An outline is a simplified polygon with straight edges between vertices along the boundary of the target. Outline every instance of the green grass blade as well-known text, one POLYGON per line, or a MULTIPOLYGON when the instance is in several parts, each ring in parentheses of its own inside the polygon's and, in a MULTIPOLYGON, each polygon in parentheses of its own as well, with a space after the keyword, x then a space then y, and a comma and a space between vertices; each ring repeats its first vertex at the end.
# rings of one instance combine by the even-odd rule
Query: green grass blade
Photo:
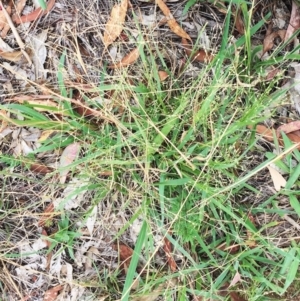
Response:
POLYGON ((47 5, 45 1, 46 0, 38 0, 38 2, 40 6, 42 9, 42 10, 46 10, 47 9, 47 5))
POLYGON ((289 195, 290 203, 292 207, 298 215, 300 218, 300 204, 298 200, 295 195, 291 194, 289 195))
POLYGON ((60 91, 60 93, 62 96, 67 98, 68 93, 67 92, 64 82, 63 72, 65 60, 66 54, 66 49, 62 54, 59 61, 58 67, 57 78, 60 91))
POLYGON ((299 258, 295 258, 295 259, 291 265, 290 264, 290 269, 287 274, 286 277, 286 279, 283 290, 283 293, 285 293, 289 286, 292 284, 296 277, 298 271, 299 265, 299 258))
POLYGON ((141 252, 141 251, 146 239, 147 229, 147 223, 144 221, 137 240, 132 258, 131 259, 126 278, 123 290, 122 295, 121 301, 128 301, 130 293, 131 288, 136 271, 137 266, 141 252))
POLYGON ((299 163, 292 173, 289 178, 286 184, 285 188, 287 189, 291 189, 292 187, 299 178, 300 174, 300 165, 299 163))

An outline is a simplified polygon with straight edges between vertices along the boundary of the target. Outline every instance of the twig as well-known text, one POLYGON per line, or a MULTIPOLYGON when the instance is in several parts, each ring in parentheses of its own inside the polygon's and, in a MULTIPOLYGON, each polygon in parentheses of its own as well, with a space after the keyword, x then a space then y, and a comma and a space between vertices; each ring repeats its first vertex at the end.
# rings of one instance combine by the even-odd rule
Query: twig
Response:
POLYGON ((0 0, 0 4, 2 8, 3 14, 4 14, 9 25, 14 35, 22 53, 27 60, 30 65, 32 64, 32 62, 28 54, 25 50, 25 45, 21 39, 17 30, 12 21, 10 16, 7 12, 1 0, 0 0))
POLYGON ((282 217, 293 226, 297 229, 300 230, 300 225, 291 218, 289 216, 285 215, 282 217))

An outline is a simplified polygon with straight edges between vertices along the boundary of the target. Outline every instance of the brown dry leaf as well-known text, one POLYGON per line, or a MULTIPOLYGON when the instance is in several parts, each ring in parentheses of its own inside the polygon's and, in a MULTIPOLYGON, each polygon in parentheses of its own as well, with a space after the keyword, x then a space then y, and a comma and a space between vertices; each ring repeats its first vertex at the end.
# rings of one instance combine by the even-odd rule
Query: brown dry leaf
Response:
POLYGON ((277 133, 280 134, 280 132, 283 132, 287 134, 288 133, 296 132, 296 131, 300 130, 300 121, 292 121, 294 122, 290 122, 286 124, 282 125, 277 128, 277 133))
POLYGON ((26 4, 26 0, 19 0, 15 5, 15 11, 12 16, 12 20, 14 20, 18 18, 18 16, 20 16, 26 4))
POLYGON ((236 244, 235 245, 231 245, 227 246, 226 242, 221 244, 217 247, 217 248, 225 252, 228 252, 230 254, 236 254, 240 249, 240 245, 236 244))
POLYGON ((55 301, 58 295, 58 292, 63 289, 63 286, 62 285, 58 285, 46 291, 44 297, 43 301, 55 301))
MULTIPOLYGON (((257 125, 256 128, 256 132, 261 135, 262 135, 263 138, 271 142, 275 141, 274 140, 273 131, 265 126, 263 125, 257 125)), ((299 136, 292 133, 288 133, 287 135, 290 140, 295 143, 300 143, 300 138, 299 136)), ((278 138, 278 141, 280 145, 283 145, 283 140, 280 138, 278 138)), ((248 126, 248 128, 252 129, 252 126, 248 126)), ((300 150, 300 144, 297 148, 300 150)))
POLYGON ((219 1, 214 1, 213 4, 216 9, 220 12, 224 14, 227 14, 228 12, 228 8, 224 2, 225 1, 223 1, 217 0, 219 1))
POLYGON ((128 54, 119 62, 113 65, 108 66, 108 68, 114 69, 118 68, 125 67, 132 64, 138 59, 140 54, 139 53, 139 48, 135 48, 128 54))
POLYGON ((57 131, 53 130, 46 130, 44 131, 43 131, 39 139, 38 138, 38 142, 42 142, 49 138, 49 136, 50 136, 57 131))
MULTIPOLYGON (((252 239, 247 240, 245 241, 245 245, 251 248, 255 248, 257 245, 256 241, 252 239)), ((249 235, 247 234, 247 236, 251 236, 249 235)), ((249 233, 249 232, 250 231, 246 232, 249 233)))
POLYGON ((191 41, 191 39, 189 35, 181 28, 174 18, 166 4, 162 1, 164 0, 155 0, 156 3, 162 11, 165 16, 166 16, 168 25, 173 32, 182 38, 183 38, 187 39, 191 41))
POLYGON ((267 28, 266 32, 265 37, 271 34, 273 29, 273 24, 274 23, 270 22, 267 28))
POLYGON ((236 12, 235 21, 235 26, 237 30, 240 34, 244 34, 244 23, 241 16, 241 11, 240 9, 236 12))
POLYGON ((124 24, 128 6, 128 0, 124 0, 120 3, 115 5, 114 6, 111 12, 110 18, 107 23, 105 29, 105 31, 103 37, 103 42, 106 48, 107 47, 113 43, 123 30, 123 24, 124 24))
POLYGON ((106 177, 114 175, 113 174, 113 172, 111 171, 101 171, 101 173, 100 171, 98 175, 101 176, 105 176, 106 177))
POLYGON ((169 74, 165 71, 162 70, 158 71, 158 74, 161 81, 163 81, 169 77, 169 74))
POLYGON ((85 266, 85 271, 87 271, 91 269, 92 267, 93 259, 94 255, 98 255, 99 256, 101 255, 99 251, 95 246, 91 246, 88 250, 86 254, 86 258, 87 256, 85 263, 84 268, 85 266))
POLYGON ((255 218, 252 213, 249 213, 248 216, 248 218, 255 227, 257 224, 255 218))
MULTIPOLYGON (((300 137, 296 134, 292 133, 288 133, 287 135, 290 140, 295 143, 300 143, 300 137)), ((300 146, 297 148, 300 149, 300 146)), ((281 143, 282 145, 284 144, 282 143, 281 143)))
POLYGON ((265 37, 263 43, 263 51, 262 55, 269 51, 273 48, 274 44, 274 39, 278 37, 280 37, 282 41, 283 41, 286 34, 286 30, 282 30, 284 29, 273 32, 265 37))
MULTIPOLYGON (((190 36, 182 29, 172 15, 169 16, 172 18, 172 19, 167 22, 171 30, 180 37, 185 38, 189 40, 191 40, 190 36)), ((157 0, 160 1, 162 0, 157 0)))
MULTIPOLYGON (((47 239, 44 240, 44 241, 46 244, 49 249, 51 245, 51 242, 47 239)), ((46 230, 44 229, 43 228, 41 234, 44 236, 48 237, 48 234, 46 230)))
POLYGON ((127 270, 130 264, 131 259, 133 254, 133 250, 129 247, 124 244, 113 244, 112 246, 114 250, 118 251, 120 260, 121 261, 120 268, 123 272, 127 272, 127 270))
POLYGON ((293 132, 293 134, 299 137, 300 137, 300 130, 297 130, 293 132))
POLYGON ((5 59, 13 62, 17 62, 21 60, 23 55, 21 51, 17 51, 11 52, 1 51, 0 49, 0 56, 5 59))
MULTIPOLYGON (((74 94, 74 98, 78 101, 79 104, 83 104, 81 105, 74 105, 73 109, 77 112, 80 116, 88 118, 94 116, 93 111, 94 110, 89 109, 89 108, 85 103, 83 99, 82 94, 78 91, 77 90, 74 94)), ((76 87, 76 84, 73 86, 76 87)), ((91 88, 92 90, 95 88, 91 88)))
POLYGON ((298 30, 300 27, 300 10, 299 5, 295 2, 297 1, 292 1, 292 8, 291 15, 288 28, 287 27, 286 33, 284 39, 285 42, 294 34, 296 30, 298 30))
POLYGON ((232 301, 247 301, 237 293, 235 292, 230 292, 229 294, 232 301))
POLYGON ((214 56, 209 52, 204 51, 206 50, 201 49, 199 50, 198 51, 193 57, 193 60, 204 63, 211 62, 214 58, 214 56))
POLYGON ((267 166, 267 167, 269 170, 274 186, 274 187, 276 191, 280 191, 282 187, 283 188, 284 188, 286 184, 286 180, 283 177, 277 170, 270 166, 267 166))
POLYGON ((174 259, 173 260, 172 251, 172 246, 170 242, 167 238, 164 238, 164 244, 163 248, 166 254, 167 260, 170 268, 172 272, 175 272, 177 269, 177 265, 174 259))
POLYGON ((95 114, 93 114, 94 111, 86 107, 86 106, 84 102, 81 103, 85 106, 79 106, 77 105, 74 109, 80 116, 85 117, 91 117, 95 114))
POLYGON ((241 276, 238 271, 237 273, 236 271, 236 273, 231 282, 232 283, 230 283, 228 288, 231 288, 229 287, 233 286, 240 281, 241 281, 241 276))
MULTIPOLYGON (((0 30, 2 30, 1 33, 1 37, 4 38, 6 37, 8 30, 9 32, 10 27, 7 21, 6 17, 3 12, 4 11, 0 11, 0 30)), ((10 15, 11 15, 12 7, 11 8, 12 2, 10 2, 8 6, 6 8, 7 13, 10 15)))
POLYGON ((276 68, 275 68, 269 72, 268 73, 266 77, 267 82, 268 81, 271 80, 279 73, 280 69, 276 68))
POLYGON ((199 296, 193 296, 193 297, 192 301, 203 301, 203 297, 199 296))
POLYGON ((65 183, 67 177, 68 171, 69 173, 69 168, 65 168, 69 165, 78 157, 81 146, 77 143, 72 143, 65 148, 61 156, 60 161, 60 169, 61 167, 60 176, 60 183, 63 184, 65 183))
POLYGON ((36 163, 30 165, 30 170, 35 173, 42 174, 44 175, 53 171, 52 169, 44 165, 36 163))
POLYGON ((44 227, 46 223, 52 222, 51 221, 54 216, 54 204, 52 201, 45 209, 42 215, 42 216, 39 221, 38 224, 39 227, 44 227))
POLYGON ((192 49, 192 45, 185 39, 183 37, 182 42, 182 44, 187 55, 188 56, 189 56, 192 61, 204 62, 208 62, 212 61, 214 57, 211 53, 207 52, 206 52, 202 49, 198 50, 197 52, 193 53, 192 49))
MULTIPOLYGON (((262 137, 268 141, 273 142, 274 139, 273 132, 272 130, 263 125, 257 125, 255 129, 258 134, 262 135, 262 137)), ((252 129, 252 126, 248 126, 248 128, 252 129)))
POLYGON ((52 9, 54 5, 56 0, 49 0, 47 4, 47 7, 44 11, 42 8, 38 8, 28 14, 23 16, 17 15, 17 14, 13 16, 12 21, 17 24, 19 24, 34 21, 38 19, 40 17, 46 14, 52 9))

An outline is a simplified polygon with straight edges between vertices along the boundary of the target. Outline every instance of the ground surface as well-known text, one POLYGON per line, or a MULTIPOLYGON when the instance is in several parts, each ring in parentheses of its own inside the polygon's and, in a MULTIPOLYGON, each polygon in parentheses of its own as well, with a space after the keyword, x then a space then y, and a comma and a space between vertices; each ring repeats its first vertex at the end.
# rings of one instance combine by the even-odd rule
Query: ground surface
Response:
POLYGON ((164 1, 48 1, 45 11, 37 8, 41 3, 22 1, 5 3, 0 13, 1 38, 0 43, 0 265, 0 300, 147 300, 298 300, 300 288, 298 267, 300 261, 299 146, 300 76, 298 35, 300 15, 297 2, 267 1, 164 1))

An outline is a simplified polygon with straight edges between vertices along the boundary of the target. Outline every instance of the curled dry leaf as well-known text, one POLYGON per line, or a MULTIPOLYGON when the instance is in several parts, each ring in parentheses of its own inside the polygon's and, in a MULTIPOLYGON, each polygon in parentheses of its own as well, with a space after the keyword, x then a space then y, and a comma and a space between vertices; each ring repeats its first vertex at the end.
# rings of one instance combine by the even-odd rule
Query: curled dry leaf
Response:
POLYGON ((31 42, 32 52, 32 60, 34 65, 35 71, 36 80, 39 79, 46 80, 47 76, 47 72, 44 67, 44 64, 47 57, 47 49, 45 43, 47 39, 48 30, 42 30, 40 33, 35 35, 31 42))
POLYGON ((162 70, 158 71, 158 74, 161 81, 163 81, 168 78, 169 74, 165 71, 162 70))
POLYGON ((15 11, 12 17, 12 20, 14 20, 18 18, 18 16, 21 16, 21 14, 26 4, 26 0, 19 0, 15 5, 15 11))
MULTIPOLYGON (((255 129, 258 134, 262 135, 262 137, 268 141, 273 142, 274 138, 273 131, 265 126, 263 125, 257 125, 255 129)), ((248 128, 252 129, 252 126, 248 126, 248 128)))
POLYGON ((236 244, 231 245, 227 246, 226 242, 221 244, 217 247, 220 251, 221 250, 225 252, 228 252, 230 254, 236 254, 240 249, 240 245, 236 244))
POLYGON ((135 48, 128 54, 119 62, 113 65, 108 66, 108 68, 114 69, 128 66, 134 63, 139 57, 139 48, 135 48))
POLYGON ((211 53, 207 52, 206 52, 202 49, 195 52, 192 51, 192 46, 187 40, 183 38, 182 40, 182 44, 187 55, 188 56, 189 56, 192 61, 204 62, 208 62, 212 61, 214 57, 211 53))
POLYGON ((35 173, 42 174, 44 175, 53 171, 52 169, 44 165, 36 163, 30 165, 30 170, 35 173))
POLYGON ((42 142, 49 138, 49 135, 50 137, 53 133, 57 133, 56 132, 55 130, 46 130, 44 131, 43 131, 39 139, 37 140, 40 142, 42 142))
MULTIPOLYGON (((78 106, 77 104, 76 106, 75 104, 73 108, 80 116, 88 118, 94 116, 93 112, 85 103, 83 99, 82 95, 79 91, 75 91, 74 93, 74 97, 78 102, 78 106), (81 105, 79 105, 79 104, 83 104, 81 105)), ((96 88, 92 87, 91 86, 91 90, 93 90, 96 88)), ((74 84, 74 87, 76 87, 76 84, 74 84)))
POLYGON ((46 10, 44 10, 41 8, 39 8, 35 10, 27 15, 22 16, 18 15, 14 15, 12 20, 15 24, 19 24, 29 22, 34 21, 40 17, 47 14, 53 7, 55 3, 56 0, 49 0, 47 4, 47 6, 46 10))
POLYGON ((155 0, 156 3, 162 11, 165 16, 166 16, 168 25, 173 32, 180 37, 183 38, 187 39, 191 41, 191 39, 189 35, 181 28, 174 18, 166 4, 165 4, 163 0, 155 0))
MULTIPOLYGON (((51 244, 50 240, 44 239, 46 240, 43 240, 48 248, 50 248, 51 244)), ((46 230, 44 229, 43 228, 41 234, 46 237, 48 237, 48 234, 46 230)))
POLYGON ((67 168, 66 167, 72 163, 78 157, 81 146, 77 143, 73 143, 73 144, 68 145, 64 150, 61 156, 60 161, 60 168, 62 168, 62 170, 60 172, 60 183, 63 184, 65 183, 69 169, 67 168))
POLYGON ((274 44, 274 39, 278 37, 280 37, 282 41, 283 41, 286 34, 286 30, 280 30, 273 32, 265 37, 263 44, 263 50, 262 55, 263 55, 268 51, 269 51, 273 48, 274 44))
POLYGON ((74 109, 80 116, 90 118, 88 117, 93 117, 94 115, 94 111, 88 108, 84 102, 82 101, 83 106, 78 106, 80 105, 75 106, 74 109))
POLYGON ((229 294, 232 301, 247 301, 242 297, 236 292, 230 292, 229 294))
POLYGON ((44 227, 46 223, 52 222, 51 221, 54 215, 54 204, 52 201, 45 209, 38 223, 39 228, 40 227, 44 227))
POLYGON ((124 0, 120 3, 115 5, 114 6, 111 12, 110 18, 107 23, 105 27, 105 29, 103 37, 103 42, 106 48, 107 47, 113 43, 123 30, 123 24, 124 24, 128 6, 128 0, 124 0))
MULTIPOLYGON (((1 37, 4 38, 6 37, 8 30, 9 32, 10 27, 7 21, 5 14, 4 15, 3 10, 1 10, 0 13, 0 23, 1 37)), ((11 8, 12 2, 10 2, 6 8, 7 13, 10 15, 11 15, 12 7, 11 8)))
POLYGON ((299 2, 297 0, 295 1, 296 0, 292 1, 292 8, 291 15, 288 28, 287 27, 286 33, 284 39, 285 42, 289 40, 289 39, 300 27, 300 10, 299 5, 295 2, 299 2))
MULTIPOLYGON (((288 132, 287 136, 292 142, 296 143, 300 143, 300 137, 297 135, 299 134, 289 133, 288 132)), ((283 141, 281 140, 280 139, 281 145, 283 145, 283 141)), ((300 146, 298 146, 299 151, 300 150, 300 146)))
POLYGON ((175 272, 177 269, 177 265, 172 255, 172 246, 170 242, 167 238, 164 238, 164 244, 163 248, 166 254, 167 260, 170 268, 172 272, 175 272))
POLYGON ((91 246, 88 250, 86 254, 87 257, 85 263, 85 269, 86 271, 91 269, 92 267, 93 257, 96 255, 100 256, 101 255, 99 251, 95 246, 91 246))
POLYGON ((250 212, 247 217, 248 217, 248 218, 255 227, 257 224, 256 220, 255 219, 255 218, 251 212, 250 212))
POLYGON ((0 50, 0 56, 5 59, 13 62, 17 62, 21 60, 23 56, 23 53, 20 51, 7 52, 3 51, 0 50))
POLYGON ((283 188, 284 188, 286 184, 286 180, 283 177, 277 170, 270 166, 267 166, 267 167, 269 170, 274 186, 274 187, 276 191, 280 191, 282 187, 283 188))
POLYGON ((129 247, 123 244, 113 244, 112 246, 114 250, 118 251, 119 253, 119 257, 121 262, 120 267, 121 270, 126 273, 128 268, 130 264, 131 259, 133 254, 133 250, 129 247))
POLYGON ((239 272, 237 271, 231 282, 232 283, 230 283, 228 288, 232 287, 233 286, 240 281, 241 281, 241 276, 239 272))
POLYGON ((239 10, 241 9, 237 10, 235 18, 235 27, 240 34, 244 34, 244 25, 241 15, 241 10, 239 10))
MULTIPOLYGON (((256 133, 260 134, 263 138, 267 140, 267 141, 274 142, 274 139, 273 130, 270 129, 263 125, 257 125, 255 129, 256 131, 256 133)), ((287 133, 288 138, 293 142, 296 143, 300 143, 300 138, 299 136, 292 133, 287 133)), ((278 137, 278 141, 280 145, 282 145, 284 144, 282 139, 278 137)), ((248 128, 252 129, 252 126, 248 126, 248 128)), ((300 150, 300 144, 297 148, 300 150)))
POLYGON ((276 68, 275 68, 270 71, 268 73, 266 77, 266 80, 269 81, 273 79, 280 71, 280 69, 276 68))
POLYGON ((279 126, 277 129, 278 136, 279 134, 280 136, 280 132, 283 132, 287 134, 288 133, 296 132, 296 131, 300 130, 300 121, 295 121, 279 126))
POLYGON ((62 285, 58 285, 46 291, 44 297, 43 301, 55 301, 58 295, 58 292, 62 290, 63 288, 63 286, 62 285))
MULTIPOLYGON (((180 37, 185 38, 189 40, 191 40, 190 36, 182 29, 172 15, 170 13, 170 17, 173 19, 167 21, 168 24, 170 28, 174 33, 180 37)), ((158 0, 160 1, 162 0, 158 0)))
POLYGON ((300 137, 300 130, 295 130, 297 131, 292 132, 293 135, 300 137))

